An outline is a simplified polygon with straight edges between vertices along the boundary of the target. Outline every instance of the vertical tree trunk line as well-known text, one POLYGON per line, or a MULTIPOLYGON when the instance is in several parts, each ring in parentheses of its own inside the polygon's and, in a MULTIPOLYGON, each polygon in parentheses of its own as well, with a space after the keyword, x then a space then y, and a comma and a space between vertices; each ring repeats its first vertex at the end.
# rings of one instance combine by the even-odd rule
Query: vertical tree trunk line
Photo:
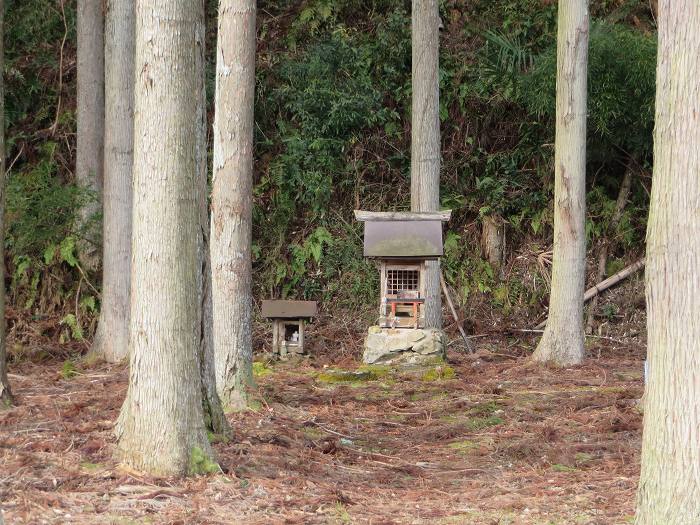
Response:
POLYGON ((104 143, 103 228, 103 271, 100 319, 92 351, 110 362, 119 362, 128 356, 128 341, 131 247, 133 143, 135 25, 134 0, 107 0, 105 16, 105 120, 104 143))
MULTIPOLYGON (((6 300, 5 281, 4 246, 4 242, 0 242, 0 261, 2 262, 0 275, 2 284, 0 288, 0 407, 12 405, 13 399, 7 374, 6 324, 5 319, 5 304, 6 300)), ((5 178, 5 140, 4 117, 5 113, 4 102, 4 77, 0 73, 0 116, 2 116, 2 127, 0 127, 0 173, 2 177, 0 181, 0 231, 4 240, 5 178)), ((4 0, 0 0, 0 72, 4 71, 4 0)))
POLYGON ((586 127, 587 108, 587 66, 589 19, 587 0, 559 0, 557 47, 557 76, 555 154, 554 237, 552 276, 548 318, 545 331, 533 355, 534 360, 564 366, 581 363, 584 357, 583 299, 585 283, 586 245, 585 230, 586 127))
MULTIPOLYGON (((208 172, 207 109, 206 84, 206 55, 205 50, 206 26, 204 18, 197 29, 197 39, 199 43, 196 72, 199 83, 197 114, 198 127, 196 141, 198 196, 200 225, 198 239, 198 257, 202 271, 198 274, 199 306, 200 304, 199 349, 200 373, 205 424, 208 430, 221 435, 229 435, 231 429, 226 419, 216 386, 215 360, 213 331, 212 277, 209 235, 208 172)), ((206 14, 205 0, 197 0, 203 4, 202 8, 206 14)))
MULTIPOLYGON (((416 212, 425 211, 438 211, 440 203, 440 131, 439 108, 439 4, 437 0, 412 0, 412 114, 411 143, 411 210, 416 212)), ((442 328, 442 312, 439 261, 428 261, 426 265, 426 282, 425 321, 427 327, 442 328)))
POLYGON ((76 180, 79 185, 92 194, 90 201, 79 209, 80 222, 83 238, 79 244, 79 256, 81 263, 85 268, 93 271, 98 267, 99 257, 97 242, 99 228, 94 219, 100 208, 103 176, 104 126, 104 85, 105 81, 104 60, 104 21, 102 0, 78 0, 77 9, 77 129, 76 180))
POLYGON ((248 402, 247 389, 254 384, 252 372, 252 276, 251 250, 252 228, 252 182, 256 27, 256 0, 221 0, 219 10, 215 107, 211 239, 214 317, 213 321, 216 362, 217 388, 224 405, 233 409, 244 408, 248 402))
POLYGON ((135 121, 132 269, 132 287, 129 348, 130 358, 129 387, 117 428, 119 457, 130 467, 156 475, 181 475, 210 469, 213 454, 204 425, 200 358, 201 304, 196 300, 201 292, 201 247, 198 240, 201 234, 200 178, 198 136, 201 131, 201 53, 204 18, 203 3, 184 0, 138 0, 136 4, 135 121))
POLYGON ((676 2, 669 0, 659 0, 656 112, 654 142, 654 170, 647 232, 646 281, 648 350, 640 481, 638 491, 637 525, 692 525, 700 523, 700 358, 700 236, 700 213, 700 71, 700 3, 692 1, 676 2))

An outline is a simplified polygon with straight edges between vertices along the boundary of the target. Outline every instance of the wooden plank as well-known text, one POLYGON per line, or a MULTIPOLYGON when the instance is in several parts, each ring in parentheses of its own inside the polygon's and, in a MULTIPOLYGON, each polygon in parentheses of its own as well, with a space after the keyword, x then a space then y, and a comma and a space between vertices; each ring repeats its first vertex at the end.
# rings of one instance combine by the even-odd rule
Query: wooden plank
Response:
POLYGON ((445 222, 449 221, 451 217, 451 210, 446 210, 434 212, 376 212, 360 210, 354 210, 355 217, 359 222, 372 221, 415 221, 438 220, 445 222))

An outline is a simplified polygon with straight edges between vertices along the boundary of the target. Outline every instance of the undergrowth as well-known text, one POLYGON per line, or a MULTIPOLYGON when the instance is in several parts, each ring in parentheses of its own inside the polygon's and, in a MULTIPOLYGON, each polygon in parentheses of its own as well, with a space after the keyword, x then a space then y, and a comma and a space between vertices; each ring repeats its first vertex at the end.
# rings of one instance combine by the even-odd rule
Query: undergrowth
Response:
MULTIPOLYGON (((352 209, 405 210, 410 206, 410 127, 411 79, 410 3, 379 0, 312 0, 302 3, 274 0, 260 4, 256 86, 254 246, 255 296, 313 299, 337 309, 360 311, 374 307, 379 287, 377 268, 362 257, 362 229, 353 219, 352 209)), ((440 111, 442 138, 441 205, 454 211, 445 239, 444 273, 459 308, 468 312, 482 304, 503 316, 525 316, 542 309, 547 298, 547 269, 538 268, 538 256, 550 249, 552 230, 554 94, 556 3, 536 0, 446 0, 441 2, 440 111), (481 222, 488 215, 506 224, 507 269, 499 271, 483 259, 478 246, 481 222)), ((75 186, 75 2, 8 0, 6 8, 6 115, 8 164, 6 238, 10 306, 29 319, 53 319, 58 328, 45 334, 58 343, 91 338, 99 311, 99 274, 87 274, 79 267, 76 247, 84 234, 76 225, 77 210, 94 197, 75 186)), ((592 5, 589 88, 588 245, 612 238, 611 261, 620 263, 643 242, 650 183, 655 54, 655 21, 647 1, 625 0, 592 5), (615 232, 609 228, 621 177, 628 168, 635 172, 631 199, 615 232)), ((208 1, 207 85, 212 119, 216 2, 208 1)))

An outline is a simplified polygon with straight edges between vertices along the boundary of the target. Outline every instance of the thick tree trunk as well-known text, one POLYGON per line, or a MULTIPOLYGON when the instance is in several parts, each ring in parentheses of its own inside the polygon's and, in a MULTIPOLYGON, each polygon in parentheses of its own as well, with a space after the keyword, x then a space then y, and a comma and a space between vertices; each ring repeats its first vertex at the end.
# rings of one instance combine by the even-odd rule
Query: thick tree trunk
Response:
POLYGON ((107 0, 105 18, 105 145, 103 203, 103 275, 100 319, 92 351, 110 362, 116 362, 126 358, 128 354, 129 301, 130 287, 132 190, 133 143, 135 24, 133 0, 107 0))
MULTIPOLYGON (((215 368, 215 352, 213 332, 212 278, 209 233, 209 208, 207 118, 206 81, 205 72, 206 63, 205 50, 206 33, 204 19, 198 29, 199 54, 195 76, 199 79, 199 93, 197 111, 198 130, 196 139, 197 157, 199 217, 200 223, 198 242, 198 257, 201 268, 198 284, 200 311, 199 355, 204 417, 207 428, 216 434, 229 435, 231 430, 224 413, 220 398, 217 392, 215 368)), ((204 6, 204 0, 199 0, 204 6)))
MULTIPOLYGON (((6 336, 5 313, 5 285, 4 242, 0 242, 0 280, 2 284, 0 288, 0 408, 12 404, 13 400, 7 375, 6 336)), ((0 129, 0 173, 2 177, 0 181, 0 235, 4 240, 4 216, 5 186, 4 182, 5 164, 4 125, 0 129)), ((4 1, 0 0, 0 72, 4 71, 4 48, 3 44, 4 30, 4 1)), ((4 117, 4 88, 3 75, 0 73, 0 116, 4 117)))
MULTIPOLYGON (((438 0, 412 0, 412 125, 411 150, 411 211, 435 211, 439 210, 440 171, 439 73, 439 30, 440 24, 438 0)), ((440 287, 440 266, 438 261, 428 261, 426 275, 425 323, 427 327, 442 328, 442 309, 440 287)))
POLYGON ((700 238, 697 233, 700 229, 700 81, 700 3, 693 1, 676 2, 669 0, 659 0, 659 13, 656 110, 654 146, 654 171, 647 234, 646 288, 648 344, 648 372, 646 385, 640 479, 636 525, 694 525, 700 523, 700 358, 700 238))
POLYGON ((585 233, 586 120, 588 30, 589 26, 588 0, 560 0, 558 14, 555 167, 554 239, 552 276, 548 319, 544 334, 533 356, 534 360, 564 366, 581 363, 584 357, 583 297, 585 282, 586 242, 585 233))
POLYGON ((198 135, 201 127, 200 117, 202 28, 204 17, 203 3, 180 0, 138 0, 136 4, 135 125, 132 267, 132 287, 129 346, 130 366, 129 388, 117 428, 119 456, 128 466, 156 475, 181 475, 210 470, 213 453, 207 438, 203 414, 202 383, 200 378, 201 304, 195 299, 201 295, 201 232, 200 183, 198 135))
POLYGON ((234 410, 246 407, 248 400, 247 389, 253 385, 251 320, 252 314, 252 273, 251 262, 252 206, 253 116, 255 75, 255 0, 221 0, 219 10, 214 135, 214 155, 211 227, 214 319, 214 336, 216 360, 217 389, 225 406, 234 410))
POLYGON ((94 216, 99 212, 103 178, 104 104, 104 33, 103 0, 77 0, 77 133, 76 180, 80 186, 92 193, 90 201, 80 209, 80 222, 83 238, 79 246, 79 256, 81 263, 86 269, 94 270, 98 267, 99 255, 97 242, 99 226, 94 216))

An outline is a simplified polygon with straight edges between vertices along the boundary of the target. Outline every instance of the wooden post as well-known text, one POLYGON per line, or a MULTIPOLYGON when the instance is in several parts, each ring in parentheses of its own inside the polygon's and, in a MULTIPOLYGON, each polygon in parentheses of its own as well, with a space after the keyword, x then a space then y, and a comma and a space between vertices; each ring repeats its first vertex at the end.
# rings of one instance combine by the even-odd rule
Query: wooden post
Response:
POLYGON ((299 330, 298 352, 296 353, 303 354, 304 354, 304 326, 305 322, 304 319, 300 319, 298 324, 299 330))

